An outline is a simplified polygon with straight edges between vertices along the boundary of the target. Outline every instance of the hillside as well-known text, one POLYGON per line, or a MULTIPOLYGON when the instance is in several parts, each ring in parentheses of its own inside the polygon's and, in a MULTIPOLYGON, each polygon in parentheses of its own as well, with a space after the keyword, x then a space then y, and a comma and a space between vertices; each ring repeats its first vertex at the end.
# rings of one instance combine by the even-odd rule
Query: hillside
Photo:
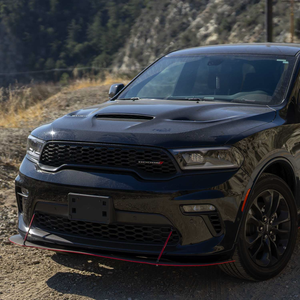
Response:
MULTIPOLYGON (((183 1, 179 0, 165 1, 154 0, 147 8, 143 9, 141 14, 134 25, 124 47, 119 51, 114 63, 115 68, 125 70, 146 66, 160 56, 174 50, 191 47, 214 44, 234 43, 265 42, 264 18, 265 0, 244 0, 240 1, 230 0, 205 0, 199 1, 191 0, 183 1)), ((289 28, 289 18, 290 16, 289 3, 279 1, 273 1, 274 27, 274 41, 279 42, 289 42, 290 37, 289 28)), ((299 9, 295 15, 296 21, 299 17, 299 9)), ((296 32, 298 35, 298 27, 296 26, 296 32)))
MULTIPOLYGON (((16 0, 12 1, 0 0, 0 84, 11 83, 16 81, 26 83, 32 80, 38 81, 45 80, 58 81, 75 75, 67 68, 93 68, 93 72, 97 74, 107 68, 125 72, 132 71, 136 72, 163 54, 176 49, 211 44, 246 42, 264 42, 264 10, 265 0, 170 0, 113 0, 109 1, 99 0, 72 0, 68 1, 56 0, 16 0), (63 71, 47 72, 54 69, 63 69, 63 71), (20 75, 14 72, 25 72, 20 75)), ((278 0, 274 0, 274 40, 278 42, 289 42, 289 3, 278 0)), ((295 19, 296 43, 300 32, 300 17, 299 4, 295 3, 295 19)), ((76 76, 81 76, 86 72, 91 72, 92 69, 77 71, 76 76)))
POLYGON ((94 72, 98 72, 98 68, 107 68, 112 62, 113 56, 123 45, 132 26, 149 0, 71 0, 67 1, 57 0, 16 0, 12 1, 0 0, 0 78, 0 84, 8 84, 17 80, 27 82, 33 79, 38 80, 59 80, 63 73, 56 72, 39 72, 56 69, 66 69, 74 67, 95 67, 94 72))

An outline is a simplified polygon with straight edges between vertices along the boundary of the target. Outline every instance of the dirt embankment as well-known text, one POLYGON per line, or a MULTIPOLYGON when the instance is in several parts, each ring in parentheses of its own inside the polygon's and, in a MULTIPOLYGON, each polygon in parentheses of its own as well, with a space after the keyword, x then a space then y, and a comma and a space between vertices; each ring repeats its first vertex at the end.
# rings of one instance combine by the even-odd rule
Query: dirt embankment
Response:
POLYGON ((61 93, 43 103, 44 110, 40 119, 24 124, 18 128, 0 128, 0 135, 0 278, 0 299, 100 299, 141 299, 145 300, 162 299, 259 299, 300 298, 300 234, 293 258, 287 268, 276 278, 267 282, 258 283, 244 282, 224 275, 217 267, 195 268, 180 268, 147 266, 77 255, 61 255, 50 252, 14 246, 9 243, 8 237, 16 233, 17 209, 15 202, 13 180, 17 173, 18 165, 25 153, 26 138, 32 129, 40 124, 48 122, 67 113, 83 107, 96 104, 107 99, 107 93, 108 87, 99 87, 61 93))

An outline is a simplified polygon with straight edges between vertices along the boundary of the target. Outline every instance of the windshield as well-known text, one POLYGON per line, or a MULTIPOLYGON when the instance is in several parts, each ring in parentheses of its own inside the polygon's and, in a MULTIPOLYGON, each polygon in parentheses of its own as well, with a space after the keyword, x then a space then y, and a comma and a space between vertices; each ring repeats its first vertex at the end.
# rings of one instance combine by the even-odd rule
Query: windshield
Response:
POLYGON ((279 104, 283 99, 292 71, 295 57, 285 57, 246 55, 200 55, 198 56, 167 56, 161 59, 154 64, 143 73, 135 80, 119 95, 118 99, 154 99, 219 101, 240 102, 269 105, 279 104))

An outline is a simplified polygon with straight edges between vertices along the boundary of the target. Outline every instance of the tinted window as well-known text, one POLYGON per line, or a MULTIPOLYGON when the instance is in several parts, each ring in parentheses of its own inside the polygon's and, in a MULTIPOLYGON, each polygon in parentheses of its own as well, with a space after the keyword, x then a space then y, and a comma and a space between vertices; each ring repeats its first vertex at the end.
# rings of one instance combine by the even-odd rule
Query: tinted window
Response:
POLYGON ((131 85, 129 85, 119 97, 119 99, 124 99, 135 97, 151 99, 176 99, 191 100, 195 98, 199 98, 212 101, 220 101, 243 102, 261 104, 276 104, 282 101, 293 68, 294 58, 289 57, 285 58, 279 57, 242 56, 230 55, 202 55, 204 56, 168 57, 164 57, 139 76, 131 85))

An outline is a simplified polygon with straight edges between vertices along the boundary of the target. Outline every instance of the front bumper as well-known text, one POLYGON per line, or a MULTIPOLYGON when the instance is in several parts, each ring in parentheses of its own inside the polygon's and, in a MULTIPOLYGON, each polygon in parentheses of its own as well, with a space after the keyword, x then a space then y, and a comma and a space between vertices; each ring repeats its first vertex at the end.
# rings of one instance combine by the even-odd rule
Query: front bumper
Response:
POLYGON ((74 249, 70 248, 65 249, 60 247, 60 248, 50 244, 44 245, 45 244, 40 244, 29 242, 25 242, 21 235, 15 235, 10 238, 10 240, 13 244, 24 247, 33 248, 58 252, 68 253, 79 254, 87 255, 101 258, 110 259, 127 262, 138 263, 150 265, 161 266, 186 267, 199 267, 219 265, 236 262, 233 260, 228 260, 216 262, 206 263, 199 263, 201 262, 195 263, 196 262, 190 263, 184 262, 179 263, 166 260, 156 260, 149 258, 143 258, 135 256, 131 256, 107 254, 100 253, 93 251, 94 252, 83 250, 81 251, 75 248, 74 249))
MULTIPOLYGON (((20 173, 16 180, 16 187, 19 210, 19 232, 24 239, 33 213, 46 214, 56 218, 68 219, 68 206, 67 197, 69 193, 108 196, 112 199, 116 213, 116 223, 120 225, 145 226, 163 226, 173 228, 178 232, 179 240, 177 244, 168 244, 163 253, 163 259, 180 262, 214 263, 226 261, 231 258, 241 215, 240 208, 245 191, 249 183, 249 178, 242 169, 235 172, 208 173, 190 176, 184 176, 166 181, 144 181, 127 174, 102 173, 86 170, 62 170, 56 173, 48 173, 37 170, 35 165, 25 158, 20 169, 20 173), (184 214, 181 208, 182 204, 211 204, 216 207, 221 229, 217 232, 213 222, 208 214, 184 214), (22 187, 30 192, 27 198, 20 196, 22 187)), ((48 248, 62 247, 65 251, 77 251, 81 253, 107 253, 147 256, 150 260, 160 255, 164 243, 154 243, 101 240, 58 230, 52 230, 33 223, 28 238, 28 242, 48 248)))

